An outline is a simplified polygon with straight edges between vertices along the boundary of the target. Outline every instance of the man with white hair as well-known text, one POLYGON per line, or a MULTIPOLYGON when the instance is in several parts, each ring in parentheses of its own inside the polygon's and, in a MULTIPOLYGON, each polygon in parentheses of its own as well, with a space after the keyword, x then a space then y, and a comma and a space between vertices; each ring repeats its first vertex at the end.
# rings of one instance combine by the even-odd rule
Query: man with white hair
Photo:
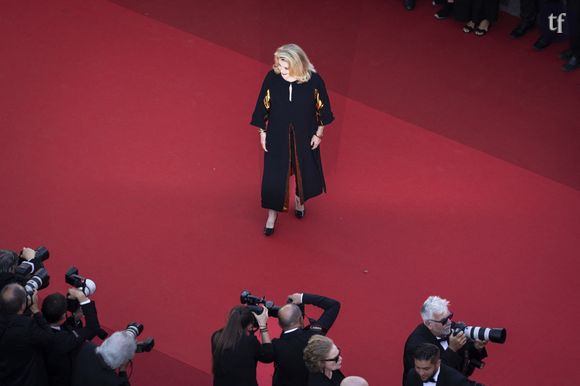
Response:
POLYGON ((350 376, 343 379, 343 380, 340 384, 340 386, 369 386, 368 382, 363 378, 358 376, 350 376))
POLYGON ((467 376, 471 375, 475 369, 473 364, 488 356, 485 347, 486 342, 477 340, 473 341, 468 341, 462 330, 456 334, 451 332, 453 313, 449 311, 449 301, 437 296, 429 296, 423 304, 420 313, 423 321, 415 329, 408 338, 405 344, 403 362, 404 360, 403 384, 404 386, 407 375, 410 369, 414 368, 414 359, 413 355, 418 346, 424 343, 430 343, 439 347, 441 354, 440 358, 442 363, 457 370, 467 376))
POLYGON ((79 351, 74 364, 72 378, 71 386, 130 386, 126 371, 127 365, 134 356, 137 348, 134 334, 126 330, 114 332, 108 339, 105 339, 99 347, 90 342, 86 342, 79 351))

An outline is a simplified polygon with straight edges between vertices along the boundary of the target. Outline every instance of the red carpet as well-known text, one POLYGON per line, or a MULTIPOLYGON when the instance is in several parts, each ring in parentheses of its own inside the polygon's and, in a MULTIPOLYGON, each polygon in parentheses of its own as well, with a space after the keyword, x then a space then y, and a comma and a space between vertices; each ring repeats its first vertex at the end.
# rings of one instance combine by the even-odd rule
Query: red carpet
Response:
MULTIPOLYGON (((422 5, 413 13, 404 12, 399 2, 325 2, 317 9, 301 1, 292 11, 255 1, 203 5, 179 0, 130 2, 56 0, 51 2, 13 1, 1 4, 0 135, 4 151, 0 163, 2 225, 0 248, 47 245, 52 253, 48 266, 54 280, 49 292, 66 288, 59 278, 72 263, 98 283, 96 299, 102 324, 117 330, 134 319, 145 323, 145 335, 156 336, 156 352, 137 357, 133 379, 136 385, 210 385, 209 335, 220 326, 243 288, 283 303, 286 294, 301 290, 329 295, 343 301, 343 311, 330 334, 344 351, 344 373, 363 375, 373 385, 400 384, 403 340, 419 321, 418 308, 426 296, 437 293, 450 299, 457 319, 480 325, 508 327, 507 345, 490 345, 487 366, 474 377, 482 383, 496 385, 550 385, 568 382, 565 358, 575 358, 575 321, 580 315, 572 296, 580 290, 576 276, 580 230, 580 184, 577 122, 578 74, 559 74, 555 48, 543 54, 527 52, 532 39, 513 42, 505 37, 515 20, 505 16, 484 40, 462 34, 457 23, 431 21, 431 6, 422 5), (261 159, 257 135, 248 123, 257 92, 275 47, 289 40, 302 44, 328 83, 337 120, 328 130, 323 147, 329 194, 310 203, 304 222, 282 215, 275 235, 267 240, 260 234, 266 214, 258 207, 261 159)), ((266 386, 270 367, 262 367, 260 378, 266 386)))

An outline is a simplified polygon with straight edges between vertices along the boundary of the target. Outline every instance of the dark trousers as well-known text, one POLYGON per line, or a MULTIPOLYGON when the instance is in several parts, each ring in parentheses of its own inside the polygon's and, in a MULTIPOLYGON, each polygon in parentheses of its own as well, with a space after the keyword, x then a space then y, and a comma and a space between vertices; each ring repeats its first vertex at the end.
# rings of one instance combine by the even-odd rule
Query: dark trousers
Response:
POLYGON ((569 33, 570 47, 575 57, 580 58, 580 1, 576 0, 568 0, 566 12, 569 25, 569 33))
POLYGON ((456 0, 455 3, 454 14, 456 19, 462 21, 472 21, 477 25, 483 20, 495 21, 497 18, 499 10, 499 0, 456 0))

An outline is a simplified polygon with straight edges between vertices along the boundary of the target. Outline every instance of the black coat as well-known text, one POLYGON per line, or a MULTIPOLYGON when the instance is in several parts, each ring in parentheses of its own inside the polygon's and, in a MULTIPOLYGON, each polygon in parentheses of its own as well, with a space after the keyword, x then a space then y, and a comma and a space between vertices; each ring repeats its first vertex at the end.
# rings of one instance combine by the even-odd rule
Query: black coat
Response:
MULTIPOLYGON (((265 344, 261 344, 254 335, 245 335, 240 340, 234 350, 225 350, 221 355, 219 359, 219 365, 215 366, 214 371, 213 386, 258 386, 256 378, 256 370, 257 362, 271 363, 273 359, 272 343, 265 344)), ((212 354, 215 350, 215 338, 219 331, 216 331, 212 336, 212 354)))
POLYGON ((264 153, 264 169, 262 181, 262 207, 285 212, 288 208, 288 182, 291 171, 295 170, 297 181, 297 194, 303 202, 326 191, 320 155, 320 147, 314 150, 311 149, 310 142, 319 125, 329 125, 334 119, 324 82, 317 73, 312 73, 309 81, 304 83, 288 82, 272 70, 265 77, 250 124, 267 130, 266 147, 268 151, 264 153), (288 100, 292 86, 292 101, 288 100))
POLYGON ((308 386, 340 386, 340 384, 345 377, 340 370, 336 370, 332 372, 332 376, 330 379, 322 373, 310 373, 308 380, 308 386))
MULTIPOLYGON (((404 360, 403 384, 404 386, 406 377, 410 369, 414 368, 414 361, 413 356, 414 352, 419 345, 423 343, 430 343, 438 346, 441 352, 441 359, 442 363, 461 372, 465 366, 465 351, 467 350, 470 358, 480 360, 488 356, 485 349, 480 351, 475 348, 472 343, 468 342, 464 347, 456 352, 448 348, 444 350, 439 341, 422 322, 415 329, 408 338, 405 344, 403 362, 404 360)), ((470 371, 467 375, 468 377, 471 373, 470 371)))
POLYGON ((70 326, 63 325, 60 331, 51 329, 54 336, 52 345, 44 351, 44 355, 47 368, 49 383, 50 386, 69 386, 71 382, 72 367, 77 351, 85 341, 90 340, 96 336, 100 327, 98 320, 95 304, 92 300, 90 303, 81 306, 85 318, 86 324, 85 328, 71 329, 70 326))
POLYGON ((95 352, 97 346, 90 342, 85 342, 81 347, 75 359, 71 381, 71 386, 131 386, 125 374, 119 375, 104 362, 101 356, 95 352))
POLYGON ((43 386, 48 385, 47 376, 42 350, 52 345, 53 336, 47 323, 39 312, 32 316, 16 315, 0 316, 0 386, 43 386))
MULTIPOLYGON (((436 386, 469 386, 473 384, 462 374, 456 370, 441 363, 440 372, 438 376, 436 386)), ((406 380, 405 386, 423 386, 423 382, 415 370, 411 369, 407 375, 406 380)))
POLYGON ((308 329, 298 329, 289 333, 283 333, 279 339, 273 339, 275 369, 273 377, 273 386, 307 386, 309 373, 303 359, 303 351, 312 335, 324 333, 330 329, 336 318, 340 309, 340 304, 338 301, 324 297, 305 293, 303 296, 303 304, 313 304, 325 310, 319 320, 308 329))

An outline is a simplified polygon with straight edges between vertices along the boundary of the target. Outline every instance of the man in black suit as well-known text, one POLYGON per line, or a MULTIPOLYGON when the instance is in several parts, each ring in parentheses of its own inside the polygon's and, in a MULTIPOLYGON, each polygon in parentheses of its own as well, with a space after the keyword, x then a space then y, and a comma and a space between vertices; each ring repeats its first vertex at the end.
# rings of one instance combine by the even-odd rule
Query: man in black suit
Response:
POLYGON ((435 345, 428 343, 423 343, 417 347, 414 353, 414 368, 409 370, 406 379, 405 386, 468 386, 475 384, 470 381, 463 375, 454 369, 441 363, 439 348, 435 345))
POLYGON ((340 309, 340 302, 319 295, 296 293, 289 296, 291 303, 281 307, 278 313, 279 324, 283 331, 281 337, 272 341, 274 353, 274 359, 275 369, 273 377, 273 386, 306 386, 308 382, 308 372, 303 359, 303 352, 311 336, 317 334, 325 334, 330 329, 337 317, 340 309), (300 304, 310 304, 321 308, 325 311, 317 321, 310 320, 310 325, 305 328, 300 304))
POLYGON ((64 295, 56 293, 47 296, 44 300, 42 306, 42 313, 49 324, 54 335, 54 344, 45 351, 45 358, 50 386, 69 386, 72 369, 72 364, 78 350, 85 341, 93 339, 98 333, 100 329, 95 303, 88 299, 84 292, 76 288, 69 288, 67 297, 78 302, 79 308, 75 314, 82 312, 86 325, 78 324, 75 315, 68 319, 66 317, 68 302, 64 295))
POLYGON ((441 351, 440 358, 444 364, 455 369, 468 377, 474 372, 474 365, 481 361, 487 354, 485 347, 486 342, 476 340, 474 341, 468 341, 462 330, 455 335, 451 333, 452 318, 453 314, 448 310, 449 301, 436 296, 430 296, 424 303, 421 309, 421 315, 423 322, 417 326, 407 339, 404 350, 404 357, 403 386, 405 382, 408 371, 414 367, 414 360, 413 355, 418 346, 423 343, 430 343, 436 345, 441 351))
POLYGON ((42 353, 42 349, 48 348, 52 343, 53 336, 47 323, 44 319, 37 306, 37 296, 35 292, 31 299, 31 303, 29 308, 33 315, 31 316, 24 315, 27 304, 27 294, 21 285, 14 283, 5 286, 2 290, 0 296, 0 386, 48 386, 47 375, 42 353))
POLYGON ((81 347, 75 359, 71 381, 71 386, 130 386, 126 371, 128 364, 135 354, 137 347, 134 334, 126 330, 116 332, 106 339, 98 347, 90 342, 85 342, 81 347))

